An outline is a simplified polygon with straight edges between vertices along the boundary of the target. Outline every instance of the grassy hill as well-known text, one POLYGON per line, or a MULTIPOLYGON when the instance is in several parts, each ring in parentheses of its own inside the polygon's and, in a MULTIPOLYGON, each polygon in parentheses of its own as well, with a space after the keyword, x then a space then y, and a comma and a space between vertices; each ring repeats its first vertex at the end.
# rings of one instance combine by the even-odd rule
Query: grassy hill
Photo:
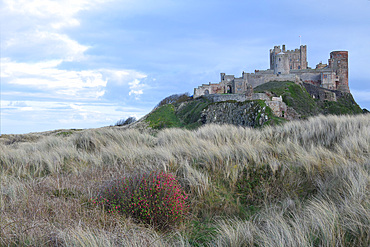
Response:
POLYGON ((186 101, 176 102, 176 101, 169 104, 160 105, 150 113, 146 116, 145 121, 149 123, 149 127, 156 129, 159 129, 173 127, 182 127, 190 129, 193 129, 201 125, 200 119, 202 110, 208 107, 211 103, 206 99, 202 98, 193 100, 189 97, 186 101))
MULTIPOLYGON (((55 131, 43 134, 17 135, 1 135, 0 143, 0 246, 229 246, 368 246, 370 239, 370 156, 370 114, 351 116, 322 116, 310 118, 305 121, 291 121, 279 126, 269 126, 257 129, 239 127, 230 125, 206 125, 194 130, 167 128, 154 133, 133 129, 110 127, 92 130, 55 131), (108 211, 92 201, 103 189, 123 178, 131 178, 146 171, 159 171, 174 174, 188 196, 185 217, 177 226, 159 230, 137 221, 133 214, 108 211)), ((192 122, 190 115, 182 114, 187 121, 192 122)), ((166 111, 174 113, 172 106, 167 106, 166 111)), ((175 118, 172 123, 179 124, 175 118)))
MULTIPOLYGON (((335 101, 320 100, 312 98, 303 85, 298 85, 292 82, 269 82, 255 88, 253 92, 268 92, 278 96, 282 96, 284 102, 298 113, 299 118, 304 119, 311 116, 315 116, 321 114, 328 115, 361 114, 363 111, 354 100, 351 94, 345 93, 335 101)), ((217 111, 217 105, 219 105, 219 111, 223 111, 227 106, 227 102, 221 102, 213 103, 206 98, 202 97, 195 99, 185 95, 172 95, 163 100, 155 109, 143 119, 152 129, 158 129, 176 127, 191 129, 199 128, 205 121, 201 119, 202 113, 211 107, 213 111, 217 111)), ((252 124, 251 127, 258 127, 268 125, 279 124, 286 121, 286 119, 275 117, 269 107, 261 101, 247 101, 243 103, 238 103, 234 101, 230 101, 229 103, 237 104, 236 108, 240 107, 244 104, 254 104, 253 109, 257 106, 257 111, 263 111, 263 114, 267 115, 269 120, 261 124, 252 124), (258 104, 263 107, 258 108, 258 104)), ((226 112, 230 120, 228 123, 235 123, 234 119, 240 117, 239 113, 226 112)), ((250 114, 254 116, 254 112, 248 112, 244 115, 250 114)), ((246 120, 251 117, 245 116, 246 120)), ((230 111, 234 107, 229 107, 230 111)), ((255 121, 258 117, 250 122, 255 121)))
POLYGON ((271 92, 278 96, 282 96, 284 102, 290 107, 294 108, 296 112, 300 114, 302 118, 306 118, 310 116, 314 116, 320 114, 331 114, 335 115, 354 114, 361 114, 362 110, 357 104, 350 93, 343 93, 343 96, 336 101, 331 101, 315 99, 312 98, 303 85, 298 85, 292 82, 269 82, 259 86, 254 89, 254 92, 271 92))
POLYGON ((216 111, 221 111, 225 114, 223 122, 231 124, 236 122, 243 126, 258 127, 281 123, 286 121, 285 119, 274 116, 271 109, 261 100, 257 100, 241 102, 232 101, 216 102, 212 102, 206 98, 202 97, 195 99, 188 97, 187 99, 181 98, 180 102, 174 100, 170 103, 163 104, 158 106, 141 121, 148 123, 149 128, 158 129, 176 127, 188 129, 195 129, 206 123, 206 119, 202 119, 203 114, 210 114, 207 110, 216 111), (259 122, 261 115, 266 116, 268 120, 259 122), (246 109, 246 112, 242 113, 243 121, 240 121, 241 115, 239 111, 246 109))

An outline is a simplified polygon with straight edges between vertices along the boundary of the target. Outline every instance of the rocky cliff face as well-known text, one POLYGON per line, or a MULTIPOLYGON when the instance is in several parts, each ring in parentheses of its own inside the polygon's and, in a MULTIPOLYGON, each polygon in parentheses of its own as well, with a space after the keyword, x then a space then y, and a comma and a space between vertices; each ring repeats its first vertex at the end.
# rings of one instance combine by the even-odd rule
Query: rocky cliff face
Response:
POLYGON ((221 102, 210 104, 207 108, 203 110, 201 116, 201 120, 202 124, 214 123, 221 124, 230 124, 244 126, 255 127, 263 125, 270 120, 271 112, 265 110, 267 109, 262 102, 258 101, 235 102, 229 101, 221 102))

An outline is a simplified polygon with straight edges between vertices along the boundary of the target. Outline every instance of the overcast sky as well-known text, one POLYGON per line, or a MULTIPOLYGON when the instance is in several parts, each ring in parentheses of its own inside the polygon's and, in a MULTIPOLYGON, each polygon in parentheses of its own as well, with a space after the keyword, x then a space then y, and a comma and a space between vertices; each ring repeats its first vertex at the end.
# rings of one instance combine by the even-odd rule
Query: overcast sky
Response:
POLYGON ((219 74, 223 72, 240 76, 243 71, 252 72, 256 69, 269 69, 269 49, 276 45, 286 44, 287 49, 299 48, 299 35, 308 48, 308 63, 311 68, 321 61, 326 63, 332 50, 349 50, 349 87, 356 100, 362 108, 370 108, 370 0, 305 0, 259 1, 235 0, 109 0, 0 0, 1 46, 1 133, 24 133, 65 128, 91 128, 112 125, 120 119, 132 116, 140 118, 150 111, 161 99, 174 93, 193 92, 194 87, 209 82, 219 82, 219 74))

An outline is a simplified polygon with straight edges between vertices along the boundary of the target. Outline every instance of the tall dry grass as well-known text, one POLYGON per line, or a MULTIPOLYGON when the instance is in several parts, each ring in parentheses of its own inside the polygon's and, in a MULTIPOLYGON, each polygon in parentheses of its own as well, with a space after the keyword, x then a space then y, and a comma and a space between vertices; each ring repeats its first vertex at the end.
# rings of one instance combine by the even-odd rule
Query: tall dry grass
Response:
POLYGON ((71 132, 66 135, 58 133, 0 136, 0 245, 54 245, 77 246, 186 246, 200 244, 229 246, 368 246, 370 239, 369 191, 370 187, 370 117, 366 115, 355 116, 321 116, 302 121, 295 121, 279 126, 254 129, 225 125, 208 125, 194 131, 178 129, 166 129, 154 134, 133 129, 108 128, 71 132), (211 219, 214 230, 207 240, 199 241, 195 238, 190 223, 180 226, 177 232, 161 233, 142 225, 138 225, 126 217, 109 214, 103 210, 92 205, 90 200, 105 181, 121 177, 139 170, 164 170, 176 174, 182 185, 190 195, 191 213, 188 217, 188 222, 201 222, 204 218, 211 219), (240 184, 251 186, 249 190, 240 190, 240 184), (257 209, 250 211, 249 204, 257 209))

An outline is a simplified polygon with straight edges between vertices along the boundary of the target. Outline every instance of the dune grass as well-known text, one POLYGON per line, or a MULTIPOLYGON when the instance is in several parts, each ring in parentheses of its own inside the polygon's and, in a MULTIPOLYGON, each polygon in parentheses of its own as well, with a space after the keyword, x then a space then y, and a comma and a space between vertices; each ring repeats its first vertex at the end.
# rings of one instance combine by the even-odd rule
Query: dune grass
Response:
POLYGON ((155 133, 114 127, 72 132, 62 136, 56 132, 25 135, 5 135, 0 137, 0 246, 223 246, 370 246, 370 115, 352 116, 319 116, 303 121, 292 121, 279 126, 271 126, 260 129, 245 128, 228 125, 207 125, 195 130, 165 129, 155 133), (169 231, 159 231, 123 215, 110 213, 92 203, 102 185, 130 174, 145 171, 164 171, 174 174, 189 196, 189 213, 181 225, 169 231))

